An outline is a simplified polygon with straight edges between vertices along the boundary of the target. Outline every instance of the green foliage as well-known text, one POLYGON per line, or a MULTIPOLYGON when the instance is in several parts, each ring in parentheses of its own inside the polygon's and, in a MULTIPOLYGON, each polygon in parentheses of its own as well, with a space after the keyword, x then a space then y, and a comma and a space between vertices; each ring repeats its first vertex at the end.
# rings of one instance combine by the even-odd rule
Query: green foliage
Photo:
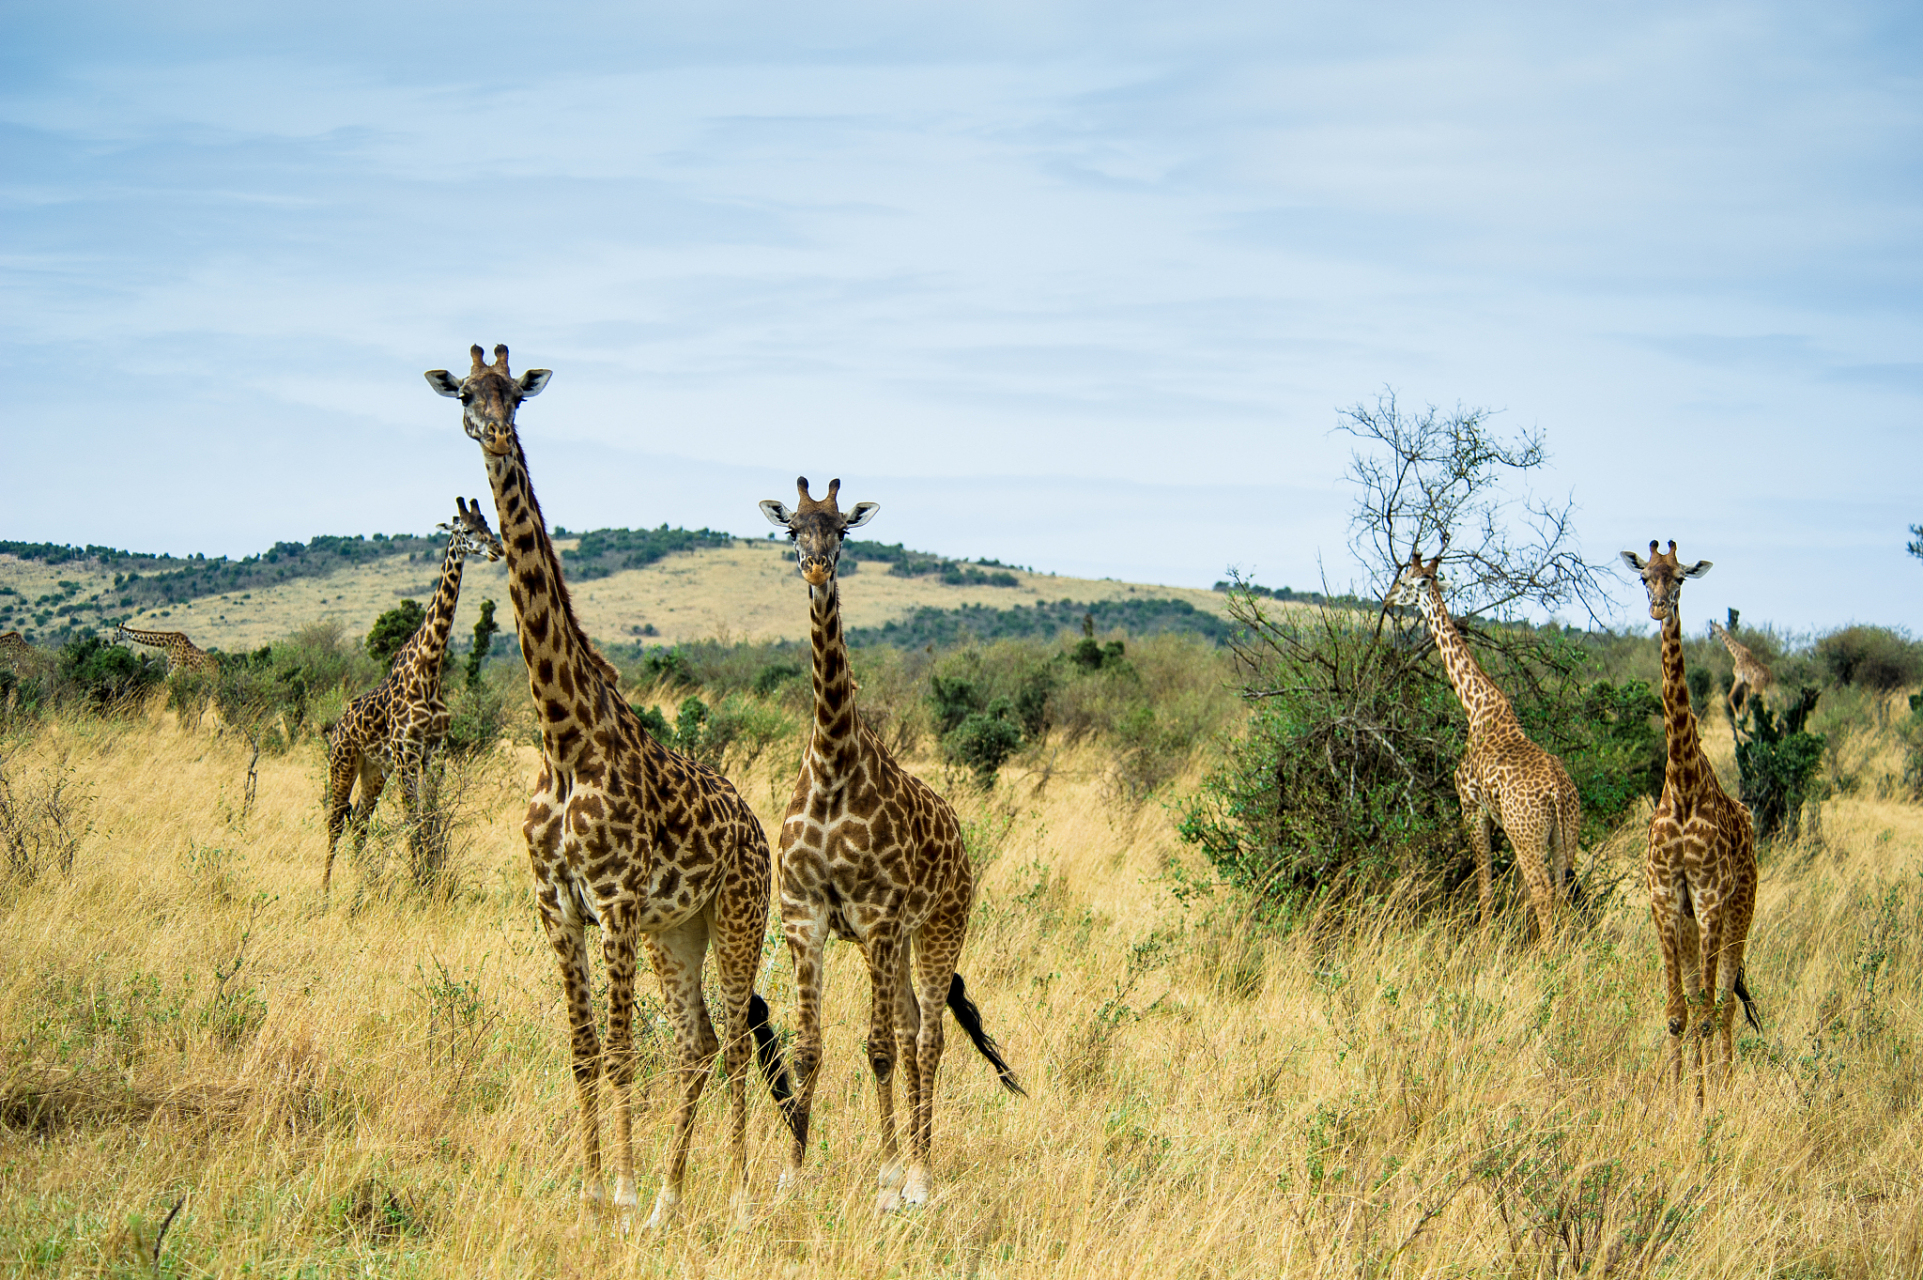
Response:
POLYGON ((1814 645, 1814 655, 1830 679, 1840 685, 1861 685, 1878 692, 1888 692, 1923 681, 1923 645, 1895 629, 1864 625, 1853 625, 1825 635, 1814 645))
POLYGON ((58 671, 60 683, 94 710, 103 711, 129 706, 133 699, 161 682, 165 675, 165 660, 142 656, 131 649, 115 645, 94 634, 86 634, 71 640, 61 651, 58 671))
POLYGON ((1692 707, 1696 714, 1700 717, 1706 714, 1714 680, 1710 671, 1705 665, 1687 667, 1685 679, 1692 707))
POLYGON ((850 647, 882 645, 947 648, 962 644, 1019 638, 1053 639, 1064 632, 1079 629, 1085 617, 1092 617, 1094 627, 1104 632, 1119 630, 1138 637, 1172 631, 1194 634, 1222 644, 1230 638, 1232 625, 1213 612, 1202 611, 1186 600, 1134 597, 1100 602, 1042 601, 1033 606, 997 609, 975 604, 947 610, 923 605, 904 618, 876 627, 851 629, 847 634, 850 647))
POLYGON ((417 600, 403 599, 396 607, 380 614, 365 638, 364 645, 368 653, 383 670, 390 668, 394 658, 425 621, 425 609, 417 600))
POLYGON ((887 544, 875 541, 848 540, 843 542, 841 570, 844 574, 854 572, 858 563, 868 561, 888 564, 890 575, 905 577, 936 576, 947 585, 1019 587, 1019 579, 996 560, 979 560, 972 564, 932 554, 907 550, 900 544, 887 544))
POLYGON ((949 760, 972 769, 978 786, 985 790, 991 788, 999 768, 1023 743, 1022 729, 1013 719, 1013 705, 1008 699, 996 699, 982 710, 966 714, 942 739, 943 750, 949 760))
POLYGON ((447 692, 450 719, 444 749, 452 754, 462 756, 474 755, 491 748, 500 740, 508 726, 508 714, 503 699, 493 687, 477 677, 447 692))
POLYGON ((689 695, 681 701, 673 727, 655 706, 630 705, 643 727, 660 743, 718 769, 732 752, 736 768, 746 769, 772 745, 799 732, 796 721, 765 701, 733 693, 722 696, 712 706, 697 696, 689 695))
POLYGON ((1619 686, 1602 679, 1583 689, 1576 719, 1569 727, 1587 741, 1562 756, 1581 795, 1587 836, 1595 837, 1617 826, 1641 798, 1660 793, 1666 766, 1667 746, 1661 723, 1661 697, 1645 681, 1632 679, 1619 686))
POLYGON ((261 733, 263 745, 272 750, 284 749, 296 737, 313 727, 317 709, 337 713, 348 699, 348 691, 372 685, 380 675, 363 646, 349 645, 338 622, 320 622, 309 625, 292 637, 222 661, 213 698, 224 720, 247 734, 261 733))
POLYGON ((659 709, 651 705, 630 704, 630 709, 638 718, 643 729, 664 745, 672 747, 675 741, 675 732, 659 709))
POLYGON ((1786 830, 1793 836, 1798 828, 1800 811, 1824 758, 1825 737, 1808 733, 1804 727, 1818 699, 1819 690, 1805 686, 1778 722, 1761 700, 1754 700, 1742 720, 1750 736, 1736 743, 1736 757, 1741 779, 1741 799, 1755 817, 1757 838, 1767 838, 1786 830))
POLYGON ((493 639, 500 629, 495 619, 496 603, 491 599, 483 599, 480 604, 478 618, 473 630, 473 643, 466 661, 466 684, 471 689, 480 687, 482 669, 491 650, 493 639))
POLYGON ((580 534, 577 546, 562 553, 568 580, 578 582, 603 578, 621 570, 640 568, 658 561, 670 554, 706 548, 724 548, 732 546, 735 540, 731 535, 706 529, 694 530, 671 528, 665 523, 657 529, 599 529, 580 534))

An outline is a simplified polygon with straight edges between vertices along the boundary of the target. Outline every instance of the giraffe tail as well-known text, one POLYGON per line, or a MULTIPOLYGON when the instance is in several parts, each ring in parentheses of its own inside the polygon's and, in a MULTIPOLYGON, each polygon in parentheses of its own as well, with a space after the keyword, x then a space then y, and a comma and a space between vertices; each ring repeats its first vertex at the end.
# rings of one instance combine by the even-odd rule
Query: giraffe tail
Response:
POLYGON ((749 1027, 754 1039, 757 1058, 773 1099, 788 1120, 791 1130, 794 1125, 792 1081, 776 1035, 769 1023, 769 1007, 760 993, 751 993, 749 1012, 749 1027))
POLYGON ((1755 1003, 1746 985, 1744 970, 1739 968, 1734 985, 1734 993, 1742 1002, 1745 1019, 1750 1026, 1760 1034, 1762 1031, 1755 1003))
POLYGON ((967 1034, 977 1050, 995 1069, 1004 1088, 1017 1095, 1028 1096, 1002 1055, 1000 1046, 984 1029, 978 1008, 967 995, 962 975, 957 971, 952 978, 946 1004, 961 1028, 967 1034))

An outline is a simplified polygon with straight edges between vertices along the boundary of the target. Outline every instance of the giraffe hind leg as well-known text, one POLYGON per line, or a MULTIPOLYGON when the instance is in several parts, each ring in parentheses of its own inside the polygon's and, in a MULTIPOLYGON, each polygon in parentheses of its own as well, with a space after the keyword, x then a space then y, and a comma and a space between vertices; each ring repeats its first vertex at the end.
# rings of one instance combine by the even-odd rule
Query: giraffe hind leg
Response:
MULTIPOLYGON (((699 1098, 721 1048, 703 999, 701 979, 709 938, 707 915, 698 914, 687 921, 648 936, 649 948, 667 1006, 675 1020, 682 1086, 666 1173, 647 1225, 654 1230, 669 1225, 678 1212, 699 1098)), ((627 1013, 617 1021, 617 992, 613 954, 610 950, 610 1005, 609 1050, 623 1075, 609 1072, 616 1092, 617 1140, 617 1169, 628 1168, 627 1182, 632 1187, 631 1092, 626 1082, 632 1079, 631 1017, 632 1011, 632 963, 628 965, 630 981, 626 986, 627 1013)))

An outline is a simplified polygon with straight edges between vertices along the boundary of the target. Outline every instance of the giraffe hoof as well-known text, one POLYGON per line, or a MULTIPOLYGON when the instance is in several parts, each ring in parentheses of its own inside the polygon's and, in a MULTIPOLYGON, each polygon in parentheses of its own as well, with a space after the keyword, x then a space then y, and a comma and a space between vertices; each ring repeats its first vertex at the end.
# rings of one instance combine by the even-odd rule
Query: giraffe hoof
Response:
POLYGON ((902 1197, 900 1190, 895 1187, 884 1186, 878 1191, 876 1199, 876 1211, 883 1214, 892 1213, 901 1207, 902 1197))
POLYGON ((910 1176, 903 1189, 901 1198, 904 1206, 916 1206, 926 1203, 930 1196, 929 1180, 924 1176, 910 1176))
POLYGON ((646 1226, 647 1231, 655 1231, 661 1230, 672 1224, 678 1213, 679 1197, 665 1186, 658 1194, 646 1226))

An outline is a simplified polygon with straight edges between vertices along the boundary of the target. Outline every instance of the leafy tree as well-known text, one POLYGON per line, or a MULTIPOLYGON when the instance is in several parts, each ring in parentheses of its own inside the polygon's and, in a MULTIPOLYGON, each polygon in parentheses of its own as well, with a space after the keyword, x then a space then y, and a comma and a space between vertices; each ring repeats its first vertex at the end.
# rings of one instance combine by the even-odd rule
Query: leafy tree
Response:
POLYGON ((396 607, 380 614, 364 641, 366 650, 383 670, 388 669, 399 651, 420 627, 425 619, 425 609, 417 600, 403 599, 396 607))
POLYGON ((1798 828, 1800 811, 1823 760, 1825 737, 1808 733, 1804 728, 1820 694, 1816 688, 1805 686, 1779 722, 1760 699, 1751 702, 1745 721, 1749 739, 1737 741, 1736 754, 1741 781, 1741 798, 1755 817, 1758 838, 1767 838, 1787 829, 1793 836, 1798 828))
POLYGON ((95 634, 86 634, 71 640, 61 651, 58 670, 61 682, 96 710, 107 710, 128 700, 161 682, 165 674, 164 660, 144 657, 127 648, 116 645, 95 634))

